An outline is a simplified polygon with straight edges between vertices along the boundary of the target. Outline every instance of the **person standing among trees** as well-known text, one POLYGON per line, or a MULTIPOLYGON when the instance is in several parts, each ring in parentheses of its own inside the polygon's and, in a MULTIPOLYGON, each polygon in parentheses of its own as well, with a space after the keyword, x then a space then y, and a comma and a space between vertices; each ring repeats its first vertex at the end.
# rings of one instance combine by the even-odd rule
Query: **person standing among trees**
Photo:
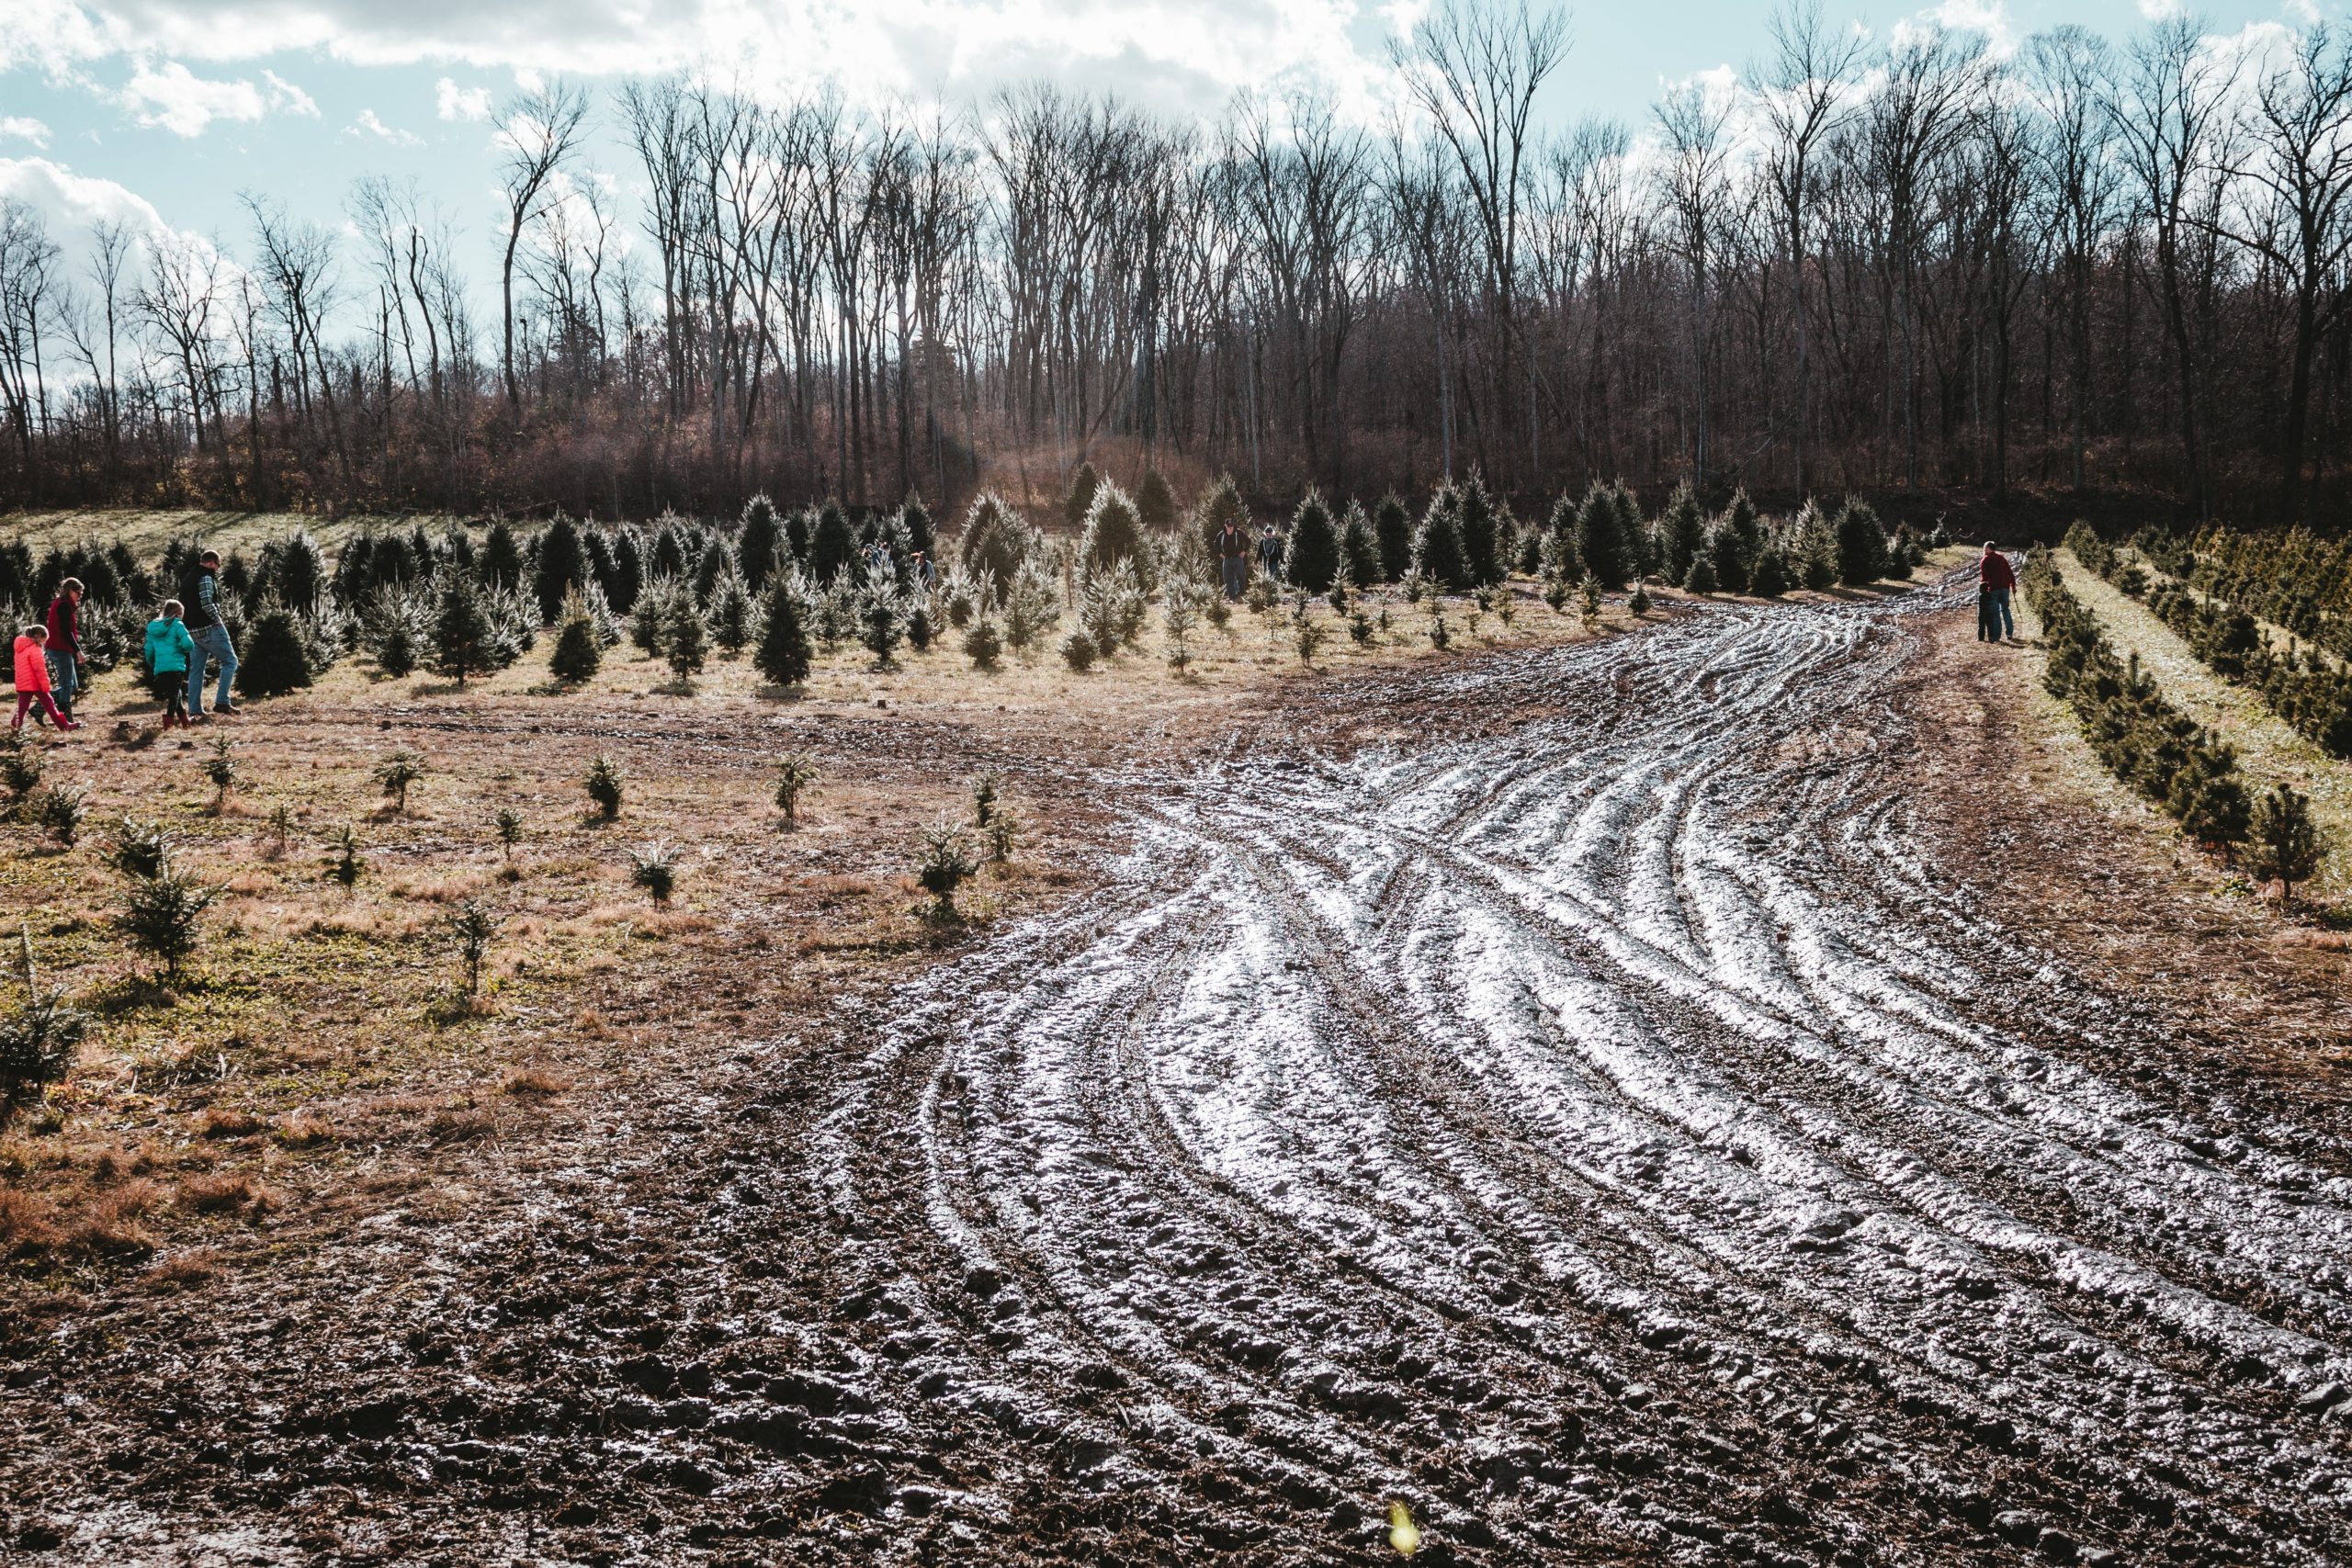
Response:
POLYGON ((167 600, 162 604, 158 616, 146 627, 144 650, 155 694, 165 703, 162 723, 164 729, 187 725, 187 702, 190 694, 189 665, 194 655, 194 639, 183 622, 184 607, 179 600, 167 600))
POLYGON ((51 671, 45 648, 48 633, 45 626, 35 624, 23 628, 14 644, 14 669, 17 700, 12 728, 21 729, 28 711, 40 710, 62 732, 70 732, 81 727, 57 709, 51 690, 51 671))
POLYGON ((51 692, 55 706, 69 721, 74 717, 74 698, 81 682, 83 661, 78 637, 78 608, 85 592, 85 585, 79 579, 68 576, 61 582, 58 593, 48 607, 44 622, 47 633, 46 658, 51 679, 51 692))
POLYGON ((1246 592, 1250 545, 1245 530, 1238 521, 1228 517, 1221 528, 1217 539, 1217 553, 1221 566, 1225 591, 1228 600, 1240 601, 1246 592))
POLYGON ((1283 544, 1273 521, 1268 520, 1263 526, 1263 531, 1258 545, 1258 553, 1261 569, 1271 575, 1279 573, 1283 553, 1283 544))
POLYGON ((2015 630, 2009 598, 2018 584, 2013 567, 1993 541, 1986 541, 1978 567, 1980 583, 1978 638, 1981 642, 2014 639, 2015 630))
POLYGON ((213 713, 233 715, 239 711, 231 697, 232 682, 239 663, 229 630, 220 619, 219 577, 220 558, 217 551, 206 550, 200 555, 195 570, 184 581, 180 599, 195 651, 189 660, 187 686, 188 720, 192 723, 203 720, 202 692, 208 660, 219 663, 220 672, 213 713))

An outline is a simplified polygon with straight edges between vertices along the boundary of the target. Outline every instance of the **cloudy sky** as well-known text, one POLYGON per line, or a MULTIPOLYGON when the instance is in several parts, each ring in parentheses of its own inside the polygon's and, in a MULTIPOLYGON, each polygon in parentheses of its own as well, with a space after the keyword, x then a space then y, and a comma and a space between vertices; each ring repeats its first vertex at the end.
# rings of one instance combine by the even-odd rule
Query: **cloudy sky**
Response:
MULTIPOLYGON (((1385 41, 1412 21, 1427 0, 0 0, 0 192, 36 202, 62 240, 96 215, 215 235, 233 252, 245 244, 241 190, 282 199, 293 216, 340 226, 352 182, 371 173, 414 179, 449 206, 487 262, 495 225, 490 107, 539 73, 569 73, 607 90, 629 73, 702 65, 777 96, 830 78, 854 102, 900 96, 974 103, 1005 83, 1043 76, 1162 110, 1215 117, 1238 91, 1316 80, 1361 115, 1374 116, 1390 91, 1385 41)), ((1572 51, 1539 107, 1554 124, 1597 113, 1641 123, 1664 84, 1742 68, 1765 46, 1765 0, 1653 0, 1571 7, 1572 51)), ((1943 0, 1934 5, 1825 0, 1827 17, 1878 35, 1921 18, 1987 32, 1996 51, 2043 28, 2075 21, 2121 39, 2177 0, 1943 0)), ((2344 0, 2219 0, 2198 10, 2220 32, 2341 14, 2344 0)), ((635 184, 614 113, 605 112, 592 155, 625 193, 635 184)))

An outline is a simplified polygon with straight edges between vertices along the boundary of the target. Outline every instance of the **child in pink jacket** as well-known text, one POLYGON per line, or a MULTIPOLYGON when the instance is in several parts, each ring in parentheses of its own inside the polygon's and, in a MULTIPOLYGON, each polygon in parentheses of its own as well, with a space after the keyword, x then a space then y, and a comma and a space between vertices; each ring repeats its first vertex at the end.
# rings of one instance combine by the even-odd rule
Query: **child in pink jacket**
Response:
POLYGON ((25 628, 15 640, 15 682, 18 700, 11 729, 21 730, 27 715, 38 705, 62 732, 71 732, 81 725, 65 717, 58 709, 51 694, 51 680, 46 655, 47 627, 37 624, 25 628))

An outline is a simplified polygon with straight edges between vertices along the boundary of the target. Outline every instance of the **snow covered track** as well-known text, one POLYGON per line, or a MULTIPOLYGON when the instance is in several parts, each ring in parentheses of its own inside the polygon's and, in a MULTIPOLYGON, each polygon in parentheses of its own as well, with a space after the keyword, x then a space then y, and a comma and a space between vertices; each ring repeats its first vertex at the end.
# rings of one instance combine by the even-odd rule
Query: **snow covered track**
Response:
POLYGON ((1911 852, 1891 782, 1912 731, 1892 699, 1920 615, 1951 606, 1926 592, 1880 605, 1707 610, 1637 637, 1468 663, 1377 688, 1402 714, 1453 716, 1384 751, 1255 747, 1197 776, 1116 780, 1137 821, 1110 896, 993 944, 918 996, 830 1111, 817 1146, 849 1274, 911 1397, 987 1416, 1005 1434, 1006 1518, 1037 1501, 1023 1472, 1162 1534, 1279 1561, 1361 1560, 1388 1497, 1411 1503, 1439 1551, 1467 1561, 2152 1561, 2321 1563, 2352 1556, 2352 1186, 2337 1140, 2294 1125, 2220 1137, 2188 1102, 2148 1100, 2105 1066, 2166 1026, 2018 942, 1911 852))

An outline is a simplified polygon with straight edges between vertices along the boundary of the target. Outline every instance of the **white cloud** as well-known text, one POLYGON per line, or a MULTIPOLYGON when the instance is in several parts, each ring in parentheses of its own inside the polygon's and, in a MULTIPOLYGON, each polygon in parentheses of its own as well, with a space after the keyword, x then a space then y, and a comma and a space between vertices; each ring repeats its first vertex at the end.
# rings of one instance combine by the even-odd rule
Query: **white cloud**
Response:
POLYGON ((1988 51, 1995 59, 2007 60, 2016 54, 2021 39, 2007 11, 2006 0, 1944 0, 1928 14, 1938 25, 1949 30, 1979 32, 1985 39, 1988 51))
POLYGON ((49 127, 38 118, 16 116, 0 116, 0 138, 28 140, 43 148, 48 145, 51 134, 49 127))
POLYGON ((2181 14, 2185 8, 2182 0, 2138 0, 2138 11, 2144 19, 2152 21, 2166 20, 2181 14))
POLYGON ((486 87, 460 89, 451 78, 442 77, 436 83, 435 91, 437 118, 445 121, 463 120, 475 121, 486 119, 491 112, 491 95, 486 87))
POLYGON ((118 99, 143 127, 166 129, 182 137, 197 137, 216 118, 242 122, 259 120, 267 110, 266 100, 249 80, 214 81, 198 77, 175 60, 158 68, 141 62, 118 99))
MULTIPOLYGON (((230 63, 307 52, 357 65, 432 63, 507 73, 605 76, 718 64, 718 74, 782 96, 831 79, 863 103, 937 91, 971 100, 1010 84, 1042 77, 1079 92, 1113 91, 1150 110, 1218 113, 1235 90, 1319 81, 1354 112, 1367 112, 1389 75, 1376 43, 1360 50, 1353 33, 1367 17, 1403 26, 1427 0, 1386 0, 1378 11, 1358 0, 682 0, 654 7, 637 0, 409 0, 396 6, 371 0, 0 0, 11 15, 0 62, 84 62, 113 55, 230 63)), ((477 97, 452 84, 451 118, 468 118, 477 97)))
POLYGON ((370 135, 396 145, 417 146, 422 144, 420 138, 410 132, 385 124, 372 108, 362 108, 350 126, 345 128, 344 134, 349 136, 370 135))
POLYGON ((306 91, 278 76, 275 72, 265 69, 263 74, 270 88, 269 105, 272 109, 306 116, 312 118, 320 118, 320 110, 315 101, 306 91))

